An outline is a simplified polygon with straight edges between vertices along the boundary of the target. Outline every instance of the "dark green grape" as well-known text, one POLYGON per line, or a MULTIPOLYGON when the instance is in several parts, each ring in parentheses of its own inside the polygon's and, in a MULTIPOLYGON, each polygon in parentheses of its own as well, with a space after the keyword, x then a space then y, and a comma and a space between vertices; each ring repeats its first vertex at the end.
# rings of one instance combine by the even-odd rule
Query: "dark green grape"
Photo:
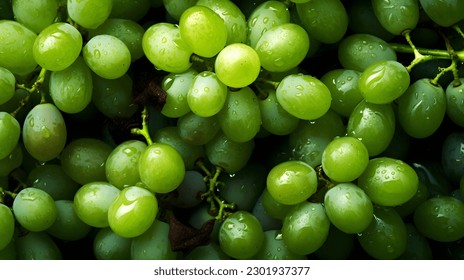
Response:
POLYGON ((63 255, 60 249, 55 241, 51 237, 51 236, 44 232, 28 232, 26 235, 18 237, 15 241, 15 243, 17 254, 17 260, 63 260, 63 255))
POLYGON ((284 219, 282 229, 282 237, 289 250, 294 253, 300 255, 306 255, 314 252, 322 246, 328 237, 330 225, 330 221, 325 212, 324 206, 320 203, 314 203, 305 201, 297 205, 289 211, 284 219))
POLYGON ((265 236, 261 225, 255 216, 248 211, 240 210, 233 213, 226 218, 222 224, 219 231, 219 243, 222 250, 225 253, 229 256, 236 259, 248 259, 253 257, 260 250, 263 245, 265 236))
MULTIPOLYGON (((140 20, 148 13, 151 6, 151 0, 134 0, 136 1, 128 0, 113 0, 113 4, 109 18, 119 18, 131 20, 136 21, 140 20)), ((109 20, 105 21, 106 22, 109 20)))
MULTIPOLYGON (((4 249, 0 250, 0 260, 18 260, 17 255, 17 253, 14 240, 12 240, 4 249)), ((0 10, 1 12, 1 8, 0 10)))
POLYGON ((80 185, 70 178, 64 171, 61 165, 50 163, 42 165, 39 165, 35 167, 29 172, 28 177, 28 181, 31 187, 34 187, 45 191, 52 196, 54 200, 69 200, 73 198, 80 185))
POLYGON ((445 91, 446 101, 446 113, 449 118, 456 124, 464 128, 464 78, 460 78, 459 83, 453 82, 448 85, 445 91))
POLYGON ((118 235, 112 231, 110 227, 100 228, 96 234, 93 243, 93 252, 97 260, 130 260, 130 255, 132 240, 131 238, 125 238, 118 235))
POLYGON ((55 203, 57 210, 57 216, 55 221, 52 226, 45 231, 52 236, 61 240, 70 241, 74 241, 79 240, 85 237, 90 232, 91 228, 88 224, 84 223, 76 214, 74 204, 72 200, 56 200, 55 203))
POLYGON ((388 206, 398 206, 410 200, 417 193, 419 181, 418 176, 414 169, 408 164, 400 160, 386 157, 371 158, 366 169, 357 180, 359 187, 363 189, 373 202, 379 205, 388 206))
POLYGON ((347 7, 347 11, 349 18, 349 28, 353 33, 358 34, 365 33, 376 36, 384 40, 388 40, 393 39, 394 35, 387 31, 380 23, 373 10, 371 1, 359 0, 352 0, 347 7))
POLYGON ((427 185, 423 182, 422 182, 420 177, 419 176, 419 181, 418 188, 416 192, 413 197, 406 202, 402 204, 395 207, 395 209, 400 215, 400 216, 404 218, 410 215, 414 212, 418 205, 425 201, 429 196, 429 191, 427 185))
POLYGON ((325 260, 336 260, 349 259, 354 250, 355 238, 356 235, 346 233, 340 230, 331 224, 327 238, 323 245, 317 250, 313 253, 320 259, 325 260))
POLYGON ((131 248, 131 260, 166 260, 177 259, 177 252, 172 251, 170 242, 168 237, 169 229, 169 224, 168 224, 157 219, 156 218, 151 225, 143 234, 136 237, 132 239, 131 248))
POLYGON ((386 41, 376 36, 369 34, 356 33, 343 38, 338 47, 338 58, 341 64, 344 68, 363 72, 367 67, 376 62, 384 60, 397 60, 396 52, 393 49, 386 41))
MULTIPOLYGON (((282 219, 278 219, 273 217, 269 215, 264 207, 263 202, 263 196, 261 195, 253 208, 252 213, 259 221, 262 226, 263 230, 263 231, 274 230, 280 230, 282 226, 282 219)), ((286 206, 290 208, 293 206, 286 206)))
POLYGON ((374 207, 374 217, 367 229, 357 235, 357 238, 364 251, 375 259, 386 260, 399 258, 405 251, 407 246, 408 233, 404 222, 397 212, 392 208, 374 207))
POLYGON ((460 180, 464 173, 464 133, 460 132, 452 132, 446 136, 442 145, 442 151, 441 164, 443 167, 444 171, 447 176, 451 181, 456 183, 460 180))
POLYGON ((99 181, 106 181, 105 165, 107 158, 113 149, 111 146, 102 140, 94 138, 79 138, 68 143, 63 150, 60 157, 62 167, 66 174, 78 183, 82 185, 90 182, 99 181))
POLYGON ((289 205, 283 204, 275 200, 273 197, 266 188, 262 191, 262 195, 260 201, 261 204, 264 209, 269 216, 275 219, 283 220, 287 214, 292 208, 295 205, 289 205))
POLYGON ((177 189, 164 198, 165 200, 172 205, 179 208, 191 208, 196 206, 202 202, 201 195, 203 193, 206 191, 206 185, 204 179, 204 175, 199 172, 195 170, 187 170, 185 173, 184 179, 177 189))
POLYGON ((446 97, 443 88, 439 85, 433 85, 429 79, 424 78, 414 82, 398 100, 398 120, 406 133, 412 137, 417 138, 425 138, 431 136, 440 126, 446 113, 446 97))
POLYGON ((464 238, 464 203, 456 198, 448 196, 436 196, 426 200, 417 207, 414 213, 414 224, 419 232, 429 239, 441 242, 449 242, 458 240, 464 238))
POLYGON ((13 73, 7 69, 2 67, 0 67, 0 93, 1 91, 0 98, 0 105, 4 104, 5 103, 11 99, 15 93, 15 87, 16 79, 13 73))
POLYGON ((17 145, 21 132, 20 124, 13 116, 5 112, 0 112, 0 159, 3 159, 10 155, 17 145))
POLYGON ((191 68, 186 71, 181 73, 171 73, 165 76, 162 81, 161 85, 163 89, 166 93, 166 101, 163 106, 161 113, 166 116, 172 118, 177 118, 182 116, 190 112, 190 108, 187 101, 187 94, 190 87, 194 78, 198 73, 197 71, 191 68))
POLYGON ((296 254, 290 251, 284 242, 282 238, 282 233, 278 230, 269 230, 264 232, 264 241, 262 246, 258 253, 253 256, 253 259, 260 260, 304 260, 306 256, 302 255, 296 254))
POLYGON ((21 147, 22 146, 18 144, 9 155, 2 159, 0 159, 0 177, 3 176, 7 176, 14 170, 22 165, 23 161, 23 152, 21 147))
POLYGON ((188 260, 228 260, 232 259, 223 252, 218 244, 213 242, 208 243, 210 244, 195 247, 192 251, 187 254, 186 259, 188 260))
POLYGON ((440 26, 449 27, 457 23, 464 18, 464 2, 457 0, 438 1, 430 0, 419 0, 421 6, 429 18, 434 22, 440 26))
POLYGON ((1 251, 7 247, 10 243, 12 241, 15 229, 15 219, 12 212, 9 207, 2 203, 0 203, 0 251, 1 251))
POLYGON ((347 131, 347 136, 358 138, 367 148, 370 156, 376 156, 386 150, 392 140, 395 130, 396 123, 393 108, 391 104, 375 104, 367 102, 363 100, 355 107, 348 120, 346 131, 347 131))
POLYGON ((14 18, 16 21, 21 23, 36 33, 40 33, 43 29, 52 24, 57 15, 58 1, 54 0, 37 1, 19 0, 12 1, 6 1, 11 7, 14 14, 14 18))
POLYGON ((178 119, 176 127, 177 127, 179 131, 179 135, 184 141, 193 145, 203 145, 209 142, 217 133, 220 129, 219 121, 216 114, 210 117, 203 117, 199 116, 192 112, 189 112, 178 119))
POLYGON ((433 259, 433 253, 430 245, 426 237, 420 233, 414 225, 410 223, 406 223, 406 227, 408 234, 407 246, 405 252, 398 259, 411 260, 428 260, 433 259))
POLYGON ((261 113, 261 124, 264 129, 269 132, 276 135, 287 135, 294 131, 297 127, 299 123, 299 119, 286 111, 279 103, 277 99, 275 90, 270 90, 267 92, 268 96, 264 99, 259 99, 259 110, 261 113))
POLYGON ((297 3, 296 6, 300 20, 305 29, 317 40, 323 43, 329 44, 338 42, 345 34, 347 30, 349 21, 347 12, 343 3, 339 0, 312 0, 305 3, 297 3))
POLYGON ((205 151, 207 159, 213 164, 222 168, 228 173, 233 174, 239 171, 246 165, 252 154, 255 144, 253 139, 249 141, 241 143, 235 142, 227 138, 227 136, 222 132, 218 132, 214 138, 209 142, 205 146, 205 151))
POLYGON ((373 10, 381 25, 387 30, 391 33, 395 35, 400 35, 404 32, 413 30, 419 22, 419 5, 417 0, 392 0, 388 1, 378 0, 372 0, 373 10))

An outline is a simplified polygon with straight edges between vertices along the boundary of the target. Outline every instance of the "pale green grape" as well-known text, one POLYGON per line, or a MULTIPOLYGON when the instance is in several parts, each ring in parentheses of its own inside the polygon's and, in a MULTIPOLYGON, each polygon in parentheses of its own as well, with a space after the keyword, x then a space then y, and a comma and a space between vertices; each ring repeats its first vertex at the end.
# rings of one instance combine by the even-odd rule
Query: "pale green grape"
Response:
POLYGON ((142 39, 142 46, 144 54, 157 69, 175 73, 181 73, 189 69, 192 65, 190 58, 192 54, 192 50, 188 46, 181 37, 178 26, 170 23, 156 23, 149 27, 145 32, 142 39))
POLYGON ((57 108, 66 113, 78 113, 85 109, 92 99, 93 84, 91 71, 85 63, 84 59, 79 56, 70 66, 60 71, 53 71, 50 76, 49 85, 50 91, 50 95, 57 108))
POLYGON ((16 80, 15 76, 7 69, 3 67, 0 67, 0 105, 4 104, 12 98, 15 92, 15 88, 16 80))
POLYGON ((226 44, 227 38, 227 28, 222 18, 212 10, 204 6, 197 5, 190 7, 183 12, 179 20, 179 30, 182 39, 193 52, 194 53, 200 56, 209 58, 214 56, 222 50, 226 44))
POLYGON ((86 63, 90 69, 102 78, 111 79, 121 78, 127 71, 131 63, 131 55, 129 50, 125 43, 120 39, 114 36, 105 34, 103 35, 98 35, 90 39, 83 48, 83 56, 86 63))
POLYGON ((14 74, 21 75, 26 75, 31 73, 36 68, 37 64, 33 55, 33 46, 37 36, 34 32, 29 29, 22 24, 12 20, 0 20, 0 38, 2 38, 2 42, 0 45, 0 66, 6 68, 14 74), (19 47, 17 42, 22 42, 19 47))
POLYGON ((21 132, 20 124, 13 116, 5 112, 0 112, 0 159, 3 159, 12 153, 18 142, 21 132))
POLYGON ((162 88, 166 93, 166 101, 162 108, 161 113, 166 116, 172 118, 179 118, 191 111, 187 101, 187 94, 190 87, 194 78, 199 72, 191 68, 181 73, 170 73, 164 77, 161 84, 162 88))
POLYGON ((36 62, 42 67, 48 70, 55 71, 63 70, 70 66, 77 58, 81 52, 83 40, 80 31, 70 24, 60 22, 48 26, 40 32, 34 42, 33 49, 33 55, 36 62))
POLYGON ((306 56, 309 49, 310 43, 309 37, 306 31, 300 26, 294 23, 285 23, 271 28, 264 33, 257 42, 255 47, 254 47, 259 57, 262 67, 267 70, 273 72, 285 72, 299 65, 306 56))
POLYGON ((224 134, 231 140, 237 142, 246 142, 252 140, 260 130, 261 124, 261 115, 257 97, 251 88, 246 87, 236 91, 230 91, 227 95, 227 99, 222 109, 218 115, 219 124, 224 134))
POLYGON ((203 71, 196 75, 187 94, 187 101, 190 108, 197 115, 204 117, 210 117, 218 113, 223 107, 226 101, 228 92, 227 86, 221 82, 215 73, 210 71, 203 71))
POLYGON ((68 14, 72 20, 81 26, 88 29, 95 29, 100 25, 107 20, 111 13, 112 8, 113 4, 113 0, 68 0, 66 5, 68 14))
POLYGON ((58 4, 57 0, 34 1, 28 0, 15 0, 11 2, 14 15, 16 21, 23 24, 30 29, 36 33, 40 33, 43 29, 52 24, 57 15, 58 4))
POLYGON ((24 123, 22 131, 24 145, 29 154, 34 158, 42 162, 50 161, 60 155, 66 145, 67 135, 66 125, 63 116, 56 106, 50 103, 43 103, 35 106, 28 114, 24 123))

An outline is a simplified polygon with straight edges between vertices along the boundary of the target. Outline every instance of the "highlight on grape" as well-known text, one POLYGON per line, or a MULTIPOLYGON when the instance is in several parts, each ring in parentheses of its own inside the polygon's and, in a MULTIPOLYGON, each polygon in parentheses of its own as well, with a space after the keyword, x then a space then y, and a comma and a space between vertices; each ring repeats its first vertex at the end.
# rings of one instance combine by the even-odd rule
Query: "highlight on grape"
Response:
POLYGON ((184 0, 8 0, 0 2, 0 259, 27 260, 83 259, 92 260, 315 260, 373 259, 386 260, 435 259, 463 259, 464 247, 464 1, 450 0, 184 0))

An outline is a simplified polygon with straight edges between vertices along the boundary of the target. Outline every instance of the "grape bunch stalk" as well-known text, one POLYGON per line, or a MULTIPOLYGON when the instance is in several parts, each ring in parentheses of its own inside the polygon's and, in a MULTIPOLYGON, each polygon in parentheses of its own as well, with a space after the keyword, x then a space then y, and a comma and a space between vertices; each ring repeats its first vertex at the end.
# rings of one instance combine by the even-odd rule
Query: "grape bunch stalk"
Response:
POLYGON ((464 250, 464 0, 184 0, 9 0, 0 2, 0 259, 102 259, 106 260, 177 259, 229 260, 233 259, 280 260, 331 259, 463 259, 464 250))

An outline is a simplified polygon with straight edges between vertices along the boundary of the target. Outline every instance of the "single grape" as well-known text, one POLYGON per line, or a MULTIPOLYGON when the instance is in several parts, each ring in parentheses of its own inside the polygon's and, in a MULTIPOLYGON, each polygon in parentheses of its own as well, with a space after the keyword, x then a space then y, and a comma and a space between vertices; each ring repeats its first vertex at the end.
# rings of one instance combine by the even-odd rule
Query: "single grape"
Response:
POLYGON ((190 7, 195 5, 198 0, 186 0, 182 1, 174 0, 161 0, 162 7, 163 6, 166 10, 167 16, 171 17, 173 19, 178 22, 183 12, 190 7))
POLYGON ((121 190, 116 198, 110 205, 108 211, 108 222, 111 229, 117 234, 123 237, 130 238, 139 236, 149 229, 153 223, 158 212, 158 201, 154 194, 145 188, 134 186, 130 186, 121 190))
POLYGON ((11 71, 3 67, 0 67, 0 105, 4 104, 12 98, 15 92, 16 80, 15 76, 11 72, 11 71))
POLYGON ((13 238, 14 233, 15 229, 15 219, 11 210, 9 207, 2 203, 0 203, 0 251, 1 251, 6 248, 13 238))
POLYGON ((255 81, 259 74, 261 69, 260 58, 255 50, 249 46, 243 43, 235 43, 226 46, 225 48, 220 51, 215 60, 215 71, 219 79, 226 85, 233 88, 242 88, 248 86, 255 81))
POLYGON ((267 214, 274 219, 283 220, 289 211, 291 210, 294 205, 291 205, 283 204, 274 199, 272 195, 269 192, 267 188, 265 188, 262 193, 261 197, 260 198, 260 202, 262 205, 267 214))
POLYGON ((416 28, 416 27, 419 22, 419 4, 417 0, 396 0, 387 2, 380 0, 372 0, 373 10, 381 25, 387 30, 391 33, 395 35, 402 35, 406 31, 410 31, 416 28))
POLYGON ((55 221, 52 226, 45 231, 52 236, 61 240, 70 241, 74 241, 82 239, 91 231, 91 227, 87 224, 82 221, 77 215, 74 209, 74 204, 72 200, 56 200, 55 203, 57 210, 57 217, 55 221))
POLYGON ((5 112, 0 112, 0 159, 3 159, 12 153, 18 142, 21 133, 21 129, 18 121, 11 115, 5 112))
POLYGON ((395 36, 385 29, 380 23, 377 17, 374 12, 371 1, 355 0, 350 3, 351 4, 346 6, 349 19, 349 30, 354 34, 368 34, 376 36, 382 39, 387 41, 393 38, 395 36))
POLYGON ((203 117, 199 116, 192 112, 189 112, 177 120, 177 127, 179 131, 179 135, 184 141, 193 145, 203 145, 209 142, 217 133, 220 129, 219 121, 216 114, 210 117, 203 117))
POLYGON ((120 190, 108 182, 100 181, 93 182, 87 183, 78 189, 73 199, 75 213, 83 222, 93 227, 98 228, 108 227, 108 211, 110 206, 119 194, 120 190))
POLYGON ((2 159, 0 159, 0 177, 5 176, 7 176, 13 171, 22 165, 24 160, 24 155, 23 150, 20 144, 18 143, 11 153, 9 155, 2 159))
POLYGON ((113 232, 110 227, 106 227, 98 230, 95 236, 93 243, 93 252, 97 260, 130 260, 130 255, 132 240, 132 238, 128 238, 122 237, 113 232))
POLYGON ((269 192, 274 199, 278 202, 287 205, 295 205, 304 201, 311 197, 317 190, 317 175, 313 167, 304 162, 300 161, 290 160, 281 163, 273 167, 268 173, 266 185, 269 192))
POLYGON ((120 39, 114 36, 105 34, 103 35, 98 35, 90 39, 83 48, 82 54, 85 61, 91 70, 102 78, 111 79, 115 79, 124 75, 127 71, 131 63, 131 55, 129 50, 125 43, 120 39))
POLYGON ((231 258, 223 252, 218 244, 211 241, 208 245, 198 246, 194 248, 190 251, 186 257, 187 260, 230 260, 231 258))
POLYGON ((151 7, 151 2, 155 2, 150 0, 113 0, 113 4, 110 15, 110 19, 117 18, 126 19, 130 20, 137 21, 141 20, 149 11, 151 7))
POLYGON ((187 101, 190 108, 197 115, 204 117, 210 117, 218 113, 223 107, 226 101, 228 92, 227 86, 223 83, 220 80, 214 72, 208 71, 203 71, 198 74, 194 78, 187 94, 187 101))
POLYGON ((172 194, 166 197, 166 201, 172 205, 179 208, 190 208, 194 207, 198 205, 202 202, 201 195, 206 189, 206 185, 204 181, 204 176, 199 172, 195 170, 187 170, 185 173, 184 179, 180 185, 176 189, 172 194))
POLYGON ((157 219, 155 219, 148 229, 142 234, 132 239, 130 251, 131 259, 134 260, 170 260, 177 259, 178 254, 171 249, 171 245, 168 237, 170 225, 157 219))
POLYGON ((43 190, 50 194, 54 200, 72 200, 76 192, 81 186, 70 178, 64 171, 61 165, 53 163, 46 163, 48 164, 39 165, 35 166, 28 174, 28 183, 32 187, 38 188, 43 190))
POLYGON ((460 78, 458 83, 454 82, 450 83, 446 88, 445 92, 446 100, 446 113, 449 118, 456 124, 464 128, 464 78, 460 78))
POLYGON ((422 235, 412 223, 406 223, 406 227, 408 234, 407 246, 405 252, 397 259, 408 260, 428 260, 433 259, 433 252, 428 240, 424 235, 422 235))
POLYGON ((12 209, 16 220, 22 227, 29 231, 38 232, 46 230, 51 227, 58 217, 57 208, 53 199, 50 195, 43 190, 31 187, 23 189, 17 194, 14 200, 12 209))
POLYGON ((40 32, 34 42, 33 49, 33 55, 36 62, 43 68, 53 71, 60 71, 69 67, 78 57, 82 49, 82 45, 83 41, 82 36, 78 29, 71 25, 72 24, 58 22, 48 26, 40 32))
POLYGON ((81 26, 87 29, 94 29, 106 21, 110 15, 113 5, 113 0, 67 0, 66 6, 69 17, 81 26))
POLYGON ((63 260, 63 254, 57 244, 52 238, 52 237, 45 232, 28 232, 28 233, 16 239, 15 243, 17 254, 17 260, 63 260))
POLYGON ((162 88, 166 93, 166 100, 161 111, 162 114, 170 118, 178 118, 183 116, 191 111, 187 101, 187 95, 190 87, 191 87, 193 80, 198 73, 195 69, 190 68, 184 72, 180 73, 170 73, 164 77, 161 84, 162 88))
POLYGON ((224 252, 229 256, 236 259, 250 259, 260 250, 264 242, 264 232, 258 220, 249 211, 240 210, 233 213, 226 218, 222 224, 219 231, 219 243, 222 250, 224 252))
POLYGON ((326 240, 322 246, 314 252, 315 256, 323 260, 336 260, 349 259, 351 258, 351 254, 355 252, 355 234, 348 234, 340 230, 336 226, 331 225, 329 229, 329 233, 326 240))
POLYGON ((464 173, 464 133, 460 132, 450 132, 445 138, 442 144, 441 151, 441 165, 444 169, 444 173, 451 182, 458 183, 461 179, 464 173))
POLYGON ((296 254, 289 250, 282 238, 282 233, 278 230, 269 230, 264 232, 264 241, 262 246, 260 250, 257 254, 253 256, 253 259, 260 260, 303 260, 307 258, 303 255, 296 254))
POLYGON ((33 31, 38 34, 39 33, 48 26, 51 25, 57 16, 58 5, 58 1, 54 0, 35 1, 27 0, 13 0, 15 1, 10 1, 9 6, 11 4, 14 15, 15 20, 23 24, 27 27, 33 31))
POLYGON ((424 11, 431 20, 440 26, 449 27, 457 23, 464 18, 464 2, 456 0, 443 1, 423 0, 419 0, 421 6, 424 11))

